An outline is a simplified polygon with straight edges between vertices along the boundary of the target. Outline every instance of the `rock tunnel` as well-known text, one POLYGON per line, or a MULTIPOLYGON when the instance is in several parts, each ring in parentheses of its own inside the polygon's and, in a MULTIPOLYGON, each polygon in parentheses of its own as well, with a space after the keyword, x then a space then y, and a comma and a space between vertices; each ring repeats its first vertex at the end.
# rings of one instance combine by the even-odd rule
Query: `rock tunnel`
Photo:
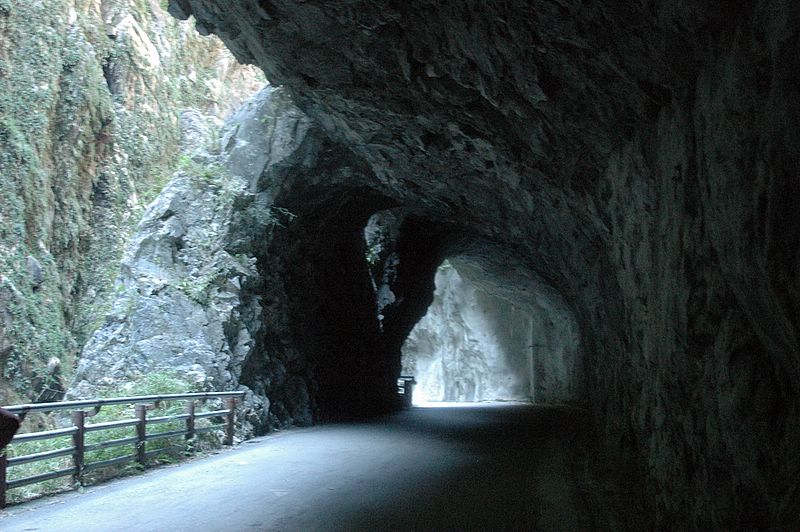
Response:
MULTIPOLYGON (((447 257, 458 265, 462 274, 486 291, 525 308, 526 337, 520 355, 525 356, 532 338, 537 338, 535 393, 540 403, 578 402, 582 392, 576 320, 570 307, 558 292, 500 245, 451 220, 439 220, 412 205, 403 204, 369 182, 375 176, 339 149, 323 149, 312 168, 302 172, 293 166, 282 180, 286 190, 274 199, 297 218, 276 234, 263 254, 256 254, 263 278, 280 278, 284 293, 266 299, 287 304, 281 315, 289 322, 288 351, 294 352, 301 367, 285 368, 300 375, 316 389, 306 401, 320 419, 340 419, 389 411, 397 407, 396 382, 401 367, 401 348, 434 299, 436 270, 447 257), (333 175, 344 175, 345 182, 333 175), (367 227, 373 227, 371 239, 367 227)), ((240 382, 257 389, 256 380, 270 377, 269 362, 252 356, 240 382)), ((281 353, 287 348, 266 342, 255 353, 281 353)), ((268 324, 263 331, 281 330, 278 324, 268 324)), ((265 319, 272 319, 276 314, 264 313, 265 319)))
MULTIPOLYGON (((792 2, 768 0, 741 3, 608 1, 444 2, 244 0, 222 4, 203 0, 169 0, 172 15, 195 18, 198 32, 218 34, 241 62, 260 66, 276 88, 259 104, 277 123, 263 147, 268 163, 244 160, 256 168, 245 187, 249 192, 233 200, 233 224, 225 250, 257 258, 234 291, 240 303, 216 333, 229 358, 212 377, 218 386, 242 384, 267 401, 272 421, 253 424, 300 423, 387 411, 396 407, 395 387, 402 344, 433 300, 435 272, 444 259, 455 260, 472 281, 528 310, 542 343, 536 354, 535 400, 587 407, 605 446, 626 457, 641 472, 659 526, 728 527, 787 526, 798 518, 800 355, 800 222, 797 216, 800 100, 800 8, 792 2), (261 230, 255 220, 273 204, 294 215, 280 230, 261 230)), ((91 381, 92 356, 82 360, 78 376, 91 381)), ((151 215, 153 223, 164 219, 166 208, 151 215)))

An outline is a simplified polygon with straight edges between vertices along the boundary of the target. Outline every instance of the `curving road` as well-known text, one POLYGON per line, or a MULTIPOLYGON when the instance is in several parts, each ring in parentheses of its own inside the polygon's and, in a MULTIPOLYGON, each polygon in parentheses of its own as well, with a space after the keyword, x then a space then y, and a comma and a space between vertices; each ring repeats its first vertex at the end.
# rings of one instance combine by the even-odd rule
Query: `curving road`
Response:
POLYGON ((627 528, 631 516, 619 513, 627 494, 609 479, 591 479, 587 465, 591 455, 582 412, 573 409, 525 405, 485 404, 454 408, 415 408, 378 420, 294 430, 248 442, 217 455, 87 489, 84 493, 73 493, 13 507, 0 514, 0 531, 191 531, 436 530, 603 530, 627 528))

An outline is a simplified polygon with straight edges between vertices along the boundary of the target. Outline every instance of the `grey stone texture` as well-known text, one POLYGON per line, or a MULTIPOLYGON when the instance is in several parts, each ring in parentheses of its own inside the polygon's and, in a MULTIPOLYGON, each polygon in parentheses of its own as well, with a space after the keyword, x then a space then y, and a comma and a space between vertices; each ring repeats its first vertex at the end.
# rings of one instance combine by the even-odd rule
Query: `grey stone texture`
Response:
POLYGON ((499 273, 479 270, 467 257, 452 257, 436 271, 434 298, 425 315, 414 327, 402 347, 402 373, 416 377, 415 398, 433 401, 529 400, 541 404, 563 404, 573 400, 581 377, 579 333, 574 316, 562 300, 536 290, 536 284, 530 279, 515 280, 516 291, 498 282, 499 273), (534 296, 527 296, 528 289, 534 296))
POLYGON ((530 383, 533 376, 530 361, 531 326, 528 312, 510 302, 491 296, 465 280, 448 260, 438 269, 434 280, 436 287, 433 300, 425 315, 415 326, 402 347, 402 374, 415 376, 414 400, 445 401, 526 400, 532 396, 530 383))
MULTIPOLYGON (((83 350, 69 394, 74 397, 95 396, 104 389, 158 370, 178 374, 201 388, 219 390, 239 389, 243 370, 253 351, 262 323, 260 297, 251 290, 259 275, 253 254, 229 252, 230 243, 245 240, 249 250, 261 239, 265 241, 278 222, 271 217, 270 190, 259 185, 262 176, 294 156, 304 141, 311 122, 278 90, 268 86, 229 118, 218 139, 211 138, 215 131, 203 127, 195 113, 183 113, 184 131, 194 150, 184 153, 182 167, 146 211, 124 255, 116 285, 117 296, 104 324, 96 331, 83 350), (246 223, 235 223, 237 216, 251 214, 256 204, 260 212, 246 223), (203 148, 221 143, 225 148, 217 154, 203 148)), ((263 431, 269 425, 267 396, 250 393, 246 396, 247 422, 244 432, 263 431)), ((289 378, 290 397, 305 397, 304 406, 309 403, 302 383, 289 378)), ((284 421, 290 423, 307 414, 297 415, 284 421)))
POLYGON ((48 360, 57 357, 69 375, 82 345, 102 321, 114 298, 113 283, 126 241, 145 209, 175 169, 179 135, 178 114, 185 108, 220 119, 265 83, 260 71, 238 64, 217 38, 200 38, 191 24, 181 23, 166 13, 164 3, 153 0, 1 0, 0 5, 0 375, 0 404, 26 403, 38 397, 33 383, 47 373, 48 360))

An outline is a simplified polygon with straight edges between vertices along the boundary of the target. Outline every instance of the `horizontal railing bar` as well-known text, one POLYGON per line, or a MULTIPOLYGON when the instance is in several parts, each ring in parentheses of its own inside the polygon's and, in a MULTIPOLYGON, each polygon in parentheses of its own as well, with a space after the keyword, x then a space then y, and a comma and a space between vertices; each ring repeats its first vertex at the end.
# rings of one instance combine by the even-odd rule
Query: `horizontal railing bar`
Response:
POLYGON ((226 415, 230 412, 227 410, 219 410, 215 411, 207 412, 195 414, 195 419, 199 419, 226 415))
POLYGON ((182 420, 187 419, 191 416, 188 414, 181 414, 177 415, 166 416, 147 418, 145 423, 150 424, 163 423, 175 420, 182 420))
POLYGON ((145 452, 145 456, 148 458, 169 452, 183 452, 185 449, 181 446, 174 445, 167 447, 153 450, 145 452))
POLYGON ((31 433, 17 434, 11 442, 11 444, 22 443, 38 440, 49 439, 58 437, 69 436, 77 432, 79 428, 72 426, 74 427, 31 433))
POLYGON ((76 468, 72 467, 69 468, 25 478, 15 480, 7 482, 7 489, 12 489, 23 486, 57 478, 63 476, 74 474, 76 468))
POLYGON ((148 441, 165 438, 181 435, 186 435, 186 429, 185 429, 152 434, 146 435, 145 441, 148 441))
MULTIPOLYGON (((4 505, 6 490, 46 481, 73 474, 79 482, 84 472, 130 462, 137 460, 144 468, 147 458, 173 452, 187 452, 185 446, 172 441, 164 448, 146 451, 143 442, 213 432, 225 432, 225 445, 233 445, 234 416, 233 405, 244 398, 245 392, 240 391, 148 395, 6 406, 5 409, 23 418, 30 412, 44 412, 73 411, 72 418, 74 426, 17 435, 10 443, 22 444, 39 440, 49 440, 72 437, 74 446, 14 457, 3 457, 4 468, 70 456, 74 459, 74 466, 28 477, 15 479, 0 484, 3 493, 0 497, 4 505), (111 405, 136 405, 135 414, 137 419, 126 419, 90 424, 85 424, 85 419, 99 413, 103 406, 111 405), (85 433, 124 427, 138 427, 136 436, 101 441, 86 445, 85 433), (84 459, 85 454, 128 445, 137 445, 136 454, 87 463, 84 459), (186 407, 186 413, 147 418, 147 411, 170 401, 191 401, 186 407), (186 428, 145 435, 145 425, 173 422, 185 422, 186 428), (224 409, 197 413, 194 401, 204 403, 215 399, 223 400, 224 409), (197 427, 193 421, 224 416, 228 423, 218 424, 201 423, 208 426, 197 427)), ((66 460, 58 460, 58 464, 63 465, 66 460)), ((125 413, 109 412, 119 416, 125 413)), ((105 436, 117 437, 118 433, 105 436)), ((3 471, 3 481, 7 477, 3 471)), ((174 425, 161 428, 174 428, 174 425)))
POLYGON ((108 422, 93 424, 88 424, 84 427, 86 432, 105 430, 113 428, 119 428, 123 427, 134 426, 140 422, 136 419, 129 419, 127 420, 123 420, 108 422))
POLYGON ((94 408, 100 406, 122 404, 151 403, 158 401, 185 400, 196 400, 232 397, 244 397, 245 391, 230 391, 228 392, 212 392, 181 394, 168 394, 114 398, 43 403, 5 406, 6 410, 15 414, 26 414, 30 412, 46 412, 64 410, 75 410, 85 408, 94 408))
POLYGON ((134 455, 129 455, 97 462, 88 463, 84 467, 84 471, 90 471, 101 468, 119 464, 134 461, 138 458, 134 455))
POLYGON ((89 452, 103 449, 113 447, 129 444, 134 444, 138 442, 138 438, 134 436, 134 437, 123 438, 87 445, 84 448, 85 452, 89 452))
POLYGON ((63 456, 70 455, 75 451, 75 447, 70 447, 39 453, 10 458, 7 459, 7 463, 9 467, 58 457, 63 456))

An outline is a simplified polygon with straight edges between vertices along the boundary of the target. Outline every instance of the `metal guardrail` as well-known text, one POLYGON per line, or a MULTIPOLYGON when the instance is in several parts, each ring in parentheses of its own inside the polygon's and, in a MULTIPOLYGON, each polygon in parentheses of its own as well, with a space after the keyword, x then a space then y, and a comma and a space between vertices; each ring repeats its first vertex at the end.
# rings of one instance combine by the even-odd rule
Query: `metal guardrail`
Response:
POLYGON ((9 445, 68 436, 72 436, 72 446, 43 452, 9 458, 4 453, 0 455, 0 508, 5 507, 7 490, 68 475, 72 475, 77 482, 82 483, 84 472, 134 461, 145 467, 148 458, 165 451, 167 449, 146 450, 146 442, 158 439, 171 438, 183 435, 188 440, 198 434, 225 429, 224 445, 233 445, 236 400, 243 398, 245 391, 154 395, 5 406, 6 411, 19 415, 22 420, 30 413, 42 412, 71 411, 72 426, 53 430, 19 434, 15 436, 9 445), (7 471, 10 467, 64 456, 72 456, 73 466, 33 476, 7 481, 7 471), (134 418, 87 425, 86 420, 99 413, 103 406, 134 404, 134 418), (135 445, 135 454, 86 464, 85 456, 88 452, 125 445, 135 445), (85 433, 134 426, 137 434, 132 437, 105 440, 89 445, 85 443, 85 433), (147 418, 147 412, 158 408, 161 403, 169 401, 187 401, 185 414, 147 418), (147 434, 147 426, 184 419, 185 425, 183 429, 147 434), (221 399, 224 403, 224 409, 197 413, 196 406, 198 402, 204 403, 212 399, 221 399), (223 416, 225 423, 199 428, 195 427, 195 420, 223 416))

